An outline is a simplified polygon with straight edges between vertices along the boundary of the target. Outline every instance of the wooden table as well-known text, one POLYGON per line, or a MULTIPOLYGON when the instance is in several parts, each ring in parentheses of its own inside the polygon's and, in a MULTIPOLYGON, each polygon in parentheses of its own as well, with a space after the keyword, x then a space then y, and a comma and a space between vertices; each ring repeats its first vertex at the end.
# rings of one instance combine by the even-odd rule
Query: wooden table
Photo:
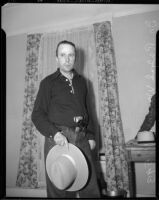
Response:
POLYGON ((136 195, 136 190, 135 173, 135 162, 155 162, 156 160, 156 145, 154 143, 146 144, 139 144, 136 142, 132 143, 128 142, 126 145, 127 153, 128 165, 129 183, 130 197, 135 197, 136 195))

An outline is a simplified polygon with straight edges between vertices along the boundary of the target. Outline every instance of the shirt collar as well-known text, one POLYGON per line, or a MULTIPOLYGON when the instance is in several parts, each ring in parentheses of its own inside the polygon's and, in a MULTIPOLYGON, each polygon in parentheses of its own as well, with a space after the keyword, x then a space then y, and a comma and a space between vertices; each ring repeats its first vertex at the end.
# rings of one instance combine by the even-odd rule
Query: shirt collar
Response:
MULTIPOLYGON (((58 67, 56 73, 55 71, 56 77, 61 76, 63 76, 61 73, 59 68, 58 67)), ((72 70, 74 74, 74 78, 76 76, 80 76, 75 69, 72 70)))

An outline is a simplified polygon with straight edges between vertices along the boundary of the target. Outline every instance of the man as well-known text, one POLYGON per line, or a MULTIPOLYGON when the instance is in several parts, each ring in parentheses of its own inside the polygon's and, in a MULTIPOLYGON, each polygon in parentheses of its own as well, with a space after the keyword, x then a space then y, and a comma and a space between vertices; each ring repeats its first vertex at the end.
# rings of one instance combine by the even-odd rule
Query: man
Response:
MULTIPOLYGON (((41 134, 45 135, 44 153, 46 163, 46 157, 50 149, 55 145, 67 145, 68 142, 74 144, 82 150, 86 157, 89 163, 90 167, 90 177, 87 185, 83 189, 78 192, 80 198, 100 198, 99 189, 97 184, 97 180, 91 156, 91 149, 94 149, 95 147, 94 135, 87 128, 89 118, 86 104, 87 100, 87 90, 86 83, 83 77, 74 70, 74 66, 76 54, 76 50, 75 46, 72 42, 66 41, 62 41, 57 45, 56 54, 56 59, 58 67, 56 72, 48 76, 41 81, 39 89, 32 114, 32 120, 34 124, 41 134), (82 120, 82 128, 79 129, 77 124, 79 120, 80 123, 82 120)), ((76 198, 76 192, 72 192, 60 190, 55 187, 51 182, 46 172, 47 195, 48 197, 59 198, 76 198)))

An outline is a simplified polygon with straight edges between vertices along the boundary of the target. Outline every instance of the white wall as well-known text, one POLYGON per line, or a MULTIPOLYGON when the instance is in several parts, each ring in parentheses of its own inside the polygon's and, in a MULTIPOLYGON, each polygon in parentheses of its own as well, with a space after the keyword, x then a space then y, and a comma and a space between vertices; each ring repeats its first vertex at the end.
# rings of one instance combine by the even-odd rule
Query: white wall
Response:
POLYGON ((148 93, 151 97, 154 91, 150 92, 147 86, 149 85, 155 89, 155 79, 154 81, 150 79, 146 78, 146 75, 152 75, 152 64, 147 63, 152 60, 150 54, 154 54, 154 67, 155 65, 155 59, 156 33, 159 28, 159 11, 154 12, 151 12, 140 14, 120 17, 112 19, 113 23, 112 27, 116 59, 116 63, 118 71, 118 81, 120 102, 120 106, 122 115, 125 137, 127 141, 133 138, 136 134, 140 127, 145 115, 148 111, 149 104, 148 93), (145 51, 149 44, 154 44, 154 52, 151 47, 150 51, 145 51))
POLYGON ((14 187, 16 179, 18 167, 19 155, 20 144, 22 125, 22 112, 23 108, 24 90, 25 63, 26 36, 25 34, 17 36, 9 37, 8 36, 7 41, 6 48, 7 54, 6 85, 6 185, 10 187, 14 187))
MULTIPOLYGON (((152 79, 146 78, 146 75, 152 75, 153 64, 155 67, 155 58, 156 52, 151 49, 150 47, 149 51, 145 51, 150 43, 149 47, 156 46, 156 31, 159 30, 159 11, 155 12, 152 12, 115 18, 113 20, 113 36, 115 48, 116 60, 117 67, 118 71, 118 80, 119 94, 121 113, 125 137, 126 142, 127 141, 135 137, 147 113, 148 113, 149 103, 148 97, 153 95, 154 91, 151 92, 147 86, 150 86, 155 89, 155 80, 153 81, 152 79), (154 55, 154 62, 150 64, 149 61, 152 61, 152 56, 149 55, 154 55)), ((155 195, 155 164, 151 164, 135 163, 136 172, 137 194, 142 196, 143 195, 155 195)))

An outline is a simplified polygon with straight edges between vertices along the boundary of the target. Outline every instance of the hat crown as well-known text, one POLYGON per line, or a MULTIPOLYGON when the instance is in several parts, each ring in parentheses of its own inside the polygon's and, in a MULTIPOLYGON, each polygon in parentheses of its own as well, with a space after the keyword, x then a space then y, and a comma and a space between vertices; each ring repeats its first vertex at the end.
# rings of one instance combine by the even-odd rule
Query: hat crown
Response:
POLYGON ((52 163, 51 168, 51 175, 52 181, 57 188, 63 190, 64 190, 71 186, 75 180, 77 175, 76 165, 75 162, 71 156, 64 154, 60 156, 52 163))
POLYGON ((50 180, 58 189, 70 191, 78 191, 86 185, 87 183, 89 171, 88 172, 88 167, 86 159, 84 155, 80 149, 74 145, 70 143, 68 143, 68 148, 66 145, 62 146, 58 145, 52 146, 54 147, 50 149, 46 158, 46 168, 47 174, 50 179, 50 180))
POLYGON ((155 141, 155 136, 153 132, 149 131, 141 131, 143 132, 139 132, 137 135, 137 141, 155 141))

